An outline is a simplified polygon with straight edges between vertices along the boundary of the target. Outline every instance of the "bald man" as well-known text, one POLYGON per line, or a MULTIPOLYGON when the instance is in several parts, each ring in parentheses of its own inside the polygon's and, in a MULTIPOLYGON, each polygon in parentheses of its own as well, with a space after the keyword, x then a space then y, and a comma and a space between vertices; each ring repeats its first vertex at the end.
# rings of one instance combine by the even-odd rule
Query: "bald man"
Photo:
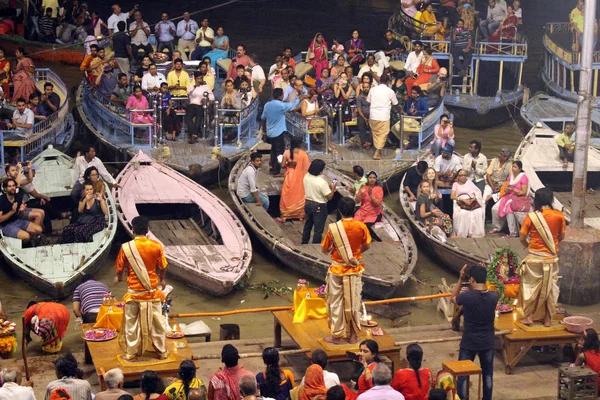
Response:
POLYGON ((32 387, 33 382, 29 381, 23 382, 21 371, 19 368, 9 368, 2 371, 1 377, 4 384, 0 389, 0 400, 36 400, 32 387))
POLYGON ((207 391, 205 386, 202 386, 199 388, 190 389, 188 396, 188 400, 207 400, 207 391))

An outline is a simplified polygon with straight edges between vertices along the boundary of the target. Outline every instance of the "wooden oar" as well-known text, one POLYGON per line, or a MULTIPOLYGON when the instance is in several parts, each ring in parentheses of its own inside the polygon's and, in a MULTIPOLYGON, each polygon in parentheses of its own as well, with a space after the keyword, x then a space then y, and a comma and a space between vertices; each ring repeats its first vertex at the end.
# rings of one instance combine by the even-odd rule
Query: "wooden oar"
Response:
POLYGON ((28 367, 27 356, 26 344, 25 325, 25 318, 23 315, 22 320, 22 326, 23 330, 22 335, 22 354, 25 372, 26 380, 29 381, 30 379, 30 372, 28 367))

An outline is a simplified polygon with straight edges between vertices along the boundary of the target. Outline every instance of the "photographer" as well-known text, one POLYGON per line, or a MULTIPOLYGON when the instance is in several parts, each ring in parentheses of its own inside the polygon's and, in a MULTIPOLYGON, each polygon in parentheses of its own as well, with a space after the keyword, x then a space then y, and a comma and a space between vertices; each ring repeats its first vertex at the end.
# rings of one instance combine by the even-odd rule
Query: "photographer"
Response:
POLYGON ((447 78, 448 73, 446 68, 442 67, 439 71, 436 81, 429 84, 426 89, 427 95, 427 103, 428 107, 435 107, 441 100, 445 94, 447 83, 447 78))
POLYGON ((60 244, 74 243, 81 243, 92 242, 94 234, 103 230, 106 224, 105 217, 108 212, 106 201, 101 193, 94 193, 94 185, 90 180, 83 183, 84 197, 78 202, 78 216, 75 222, 65 227, 59 241, 60 244))
POLYGON ((254 89, 255 88, 250 87, 250 81, 247 77, 243 77, 240 82, 240 86, 234 98, 234 102, 235 108, 239 109, 243 109, 249 106, 254 98, 258 95, 254 89))
POLYGON ((209 86, 205 83, 203 75, 200 71, 194 71, 194 84, 189 86, 188 87, 187 92, 189 99, 189 104, 186 110, 186 125, 188 129, 188 139, 190 144, 195 143, 198 138, 198 134, 204 123, 204 119, 205 105, 208 106, 206 98, 210 101, 214 101, 215 99, 214 95, 209 86))

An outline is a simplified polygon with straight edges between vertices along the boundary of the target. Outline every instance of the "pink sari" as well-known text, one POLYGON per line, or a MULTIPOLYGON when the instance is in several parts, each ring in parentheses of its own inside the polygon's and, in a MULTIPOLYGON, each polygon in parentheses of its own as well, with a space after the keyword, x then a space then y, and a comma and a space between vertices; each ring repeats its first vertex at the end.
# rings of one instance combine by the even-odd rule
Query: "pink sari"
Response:
POLYGON ((14 90, 12 102, 16 103, 17 99, 24 98, 27 103, 29 100, 29 96, 36 91, 35 82, 31 74, 30 69, 36 67, 30 58, 25 58, 16 64, 16 72, 13 77, 13 82, 14 90))
MULTIPOLYGON (((520 196, 511 191, 510 193, 506 193, 500 200, 498 215, 500 218, 504 218, 506 214, 511 214, 515 212, 526 212, 530 210, 531 201, 528 195, 520 196)), ((525 173, 521 173, 515 177, 511 173, 507 179, 508 183, 507 189, 510 188, 518 190, 522 190, 523 186, 528 185, 528 179, 525 173)))
POLYGON ((321 72, 324 68, 328 68, 329 64, 327 59, 328 51, 328 46, 325 40, 322 40, 321 44, 316 43, 316 38, 319 34, 318 32, 309 47, 307 57, 310 63, 315 69, 315 74, 317 80, 321 79, 321 72))
POLYGON ((307 172, 310 164, 309 156, 304 150, 300 150, 294 156, 293 160, 290 159, 290 151, 286 150, 283 154, 284 165, 292 161, 297 162, 295 167, 287 166, 283 182, 280 203, 280 212, 282 218, 291 219, 301 219, 305 217, 304 207, 305 203, 305 193, 303 183, 303 179, 307 172))
MULTIPOLYGON (((141 109, 149 109, 148 101, 145 96, 142 96, 140 101, 132 94, 128 99, 126 106, 126 110, 141 109)), ((137 124, 149 124, 153 123, 153 118, 151 114, 147 112, 133 112, 132 119, 132 123, 137 124)))

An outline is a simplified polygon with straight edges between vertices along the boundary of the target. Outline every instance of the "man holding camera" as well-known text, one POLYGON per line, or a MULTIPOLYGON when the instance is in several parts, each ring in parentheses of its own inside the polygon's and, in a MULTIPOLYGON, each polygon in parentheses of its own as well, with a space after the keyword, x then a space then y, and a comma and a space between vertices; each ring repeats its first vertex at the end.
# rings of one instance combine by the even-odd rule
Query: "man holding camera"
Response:
POLYGON ((215 99, 214 95, 211 89, 204 80, 204 77, 200 71, 194 71, 194 85, 190 85, 187 90, 187 92, 189 99, 189 104, 186 109, 186 124, 188 128, 188 140, 191 145, 196 142, 198 138, 198 133, 202 128, 203 124, 205 123, 204 116, 205 109, 208 105, 208 101, 214 101, 215 99))

